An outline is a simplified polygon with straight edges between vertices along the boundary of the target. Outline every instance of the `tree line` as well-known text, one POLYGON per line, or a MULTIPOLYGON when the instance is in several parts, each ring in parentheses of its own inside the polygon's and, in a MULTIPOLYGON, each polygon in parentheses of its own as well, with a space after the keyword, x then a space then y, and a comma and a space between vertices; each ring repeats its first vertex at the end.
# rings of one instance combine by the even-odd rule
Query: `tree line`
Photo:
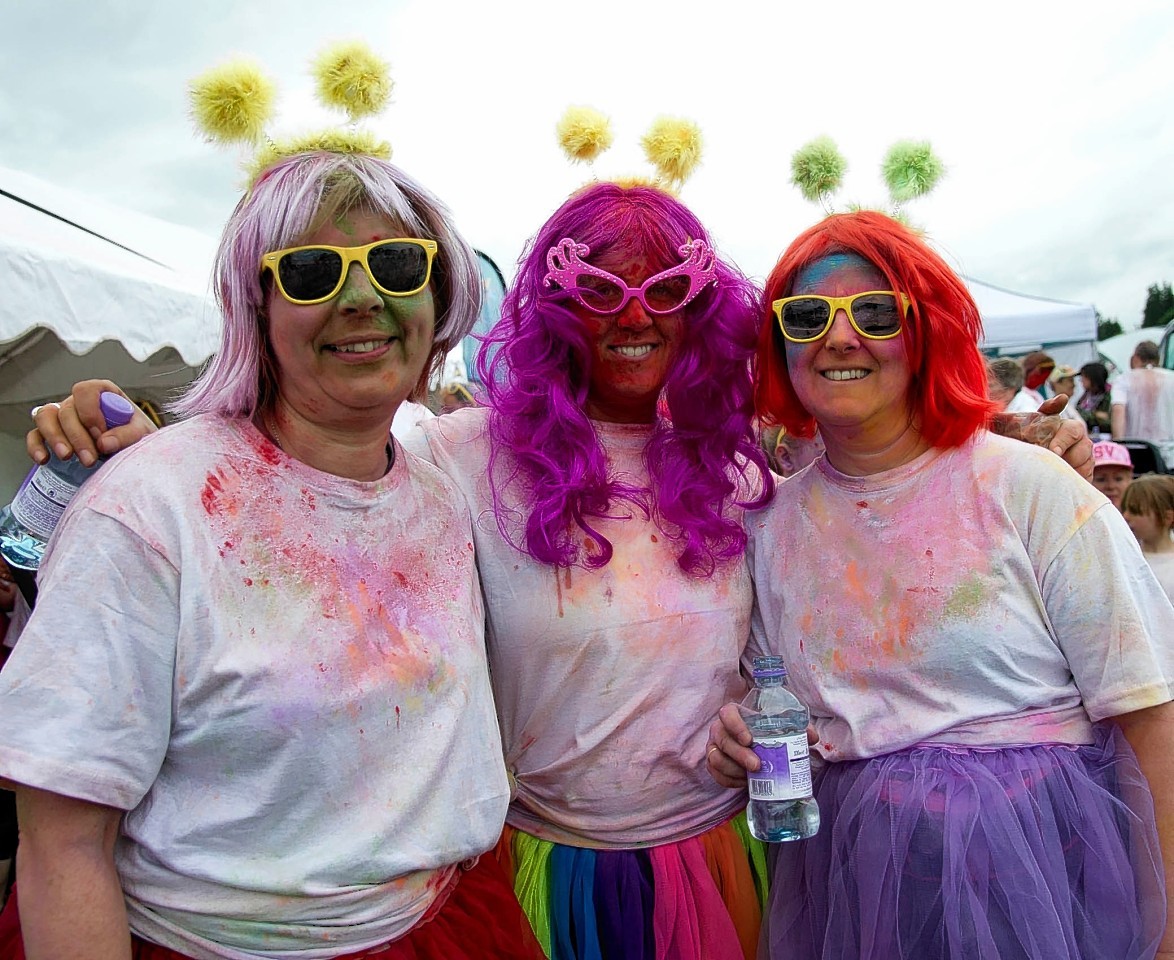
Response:
MULTIPOLYGON (((1154 284, 1148 288, 1141 327, 1145 328, 1149 327, 1164 328, 1174 317, 1174 290, 1169 282, 1154 284)), ((1098 310, 1096 314, 1097 328, 1097 339, 1101 341, 1124 332, 1120 322, 1115 318, 1104 318, 1098 310)))

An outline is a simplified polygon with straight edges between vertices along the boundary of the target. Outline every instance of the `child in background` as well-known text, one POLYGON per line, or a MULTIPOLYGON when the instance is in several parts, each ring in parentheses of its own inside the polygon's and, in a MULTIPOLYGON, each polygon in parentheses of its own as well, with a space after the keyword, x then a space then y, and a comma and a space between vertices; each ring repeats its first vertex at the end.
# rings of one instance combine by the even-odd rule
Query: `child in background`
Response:
POLYGON ((1174 540, 1170 534, 1174 525, 1174 475, 1146 474, 1133 481, 1121 497, 1121 509, 1130 528, 1139 542, 1144 556, 1168 596, 1174 601, 1174 540))
POLYGON ((1128 449, 1122 445, 1111 441, 1099 441, 1094 444, 1094 461, 1093 484, 1120 510, 1122 506, 1122 496, 1133 480, 1132 463, 1128 449))

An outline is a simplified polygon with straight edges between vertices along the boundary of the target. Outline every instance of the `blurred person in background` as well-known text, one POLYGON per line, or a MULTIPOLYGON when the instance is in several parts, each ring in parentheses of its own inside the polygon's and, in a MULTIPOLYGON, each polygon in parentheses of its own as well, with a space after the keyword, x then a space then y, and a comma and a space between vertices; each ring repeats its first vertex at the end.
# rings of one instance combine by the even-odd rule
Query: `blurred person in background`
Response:
POLYGON ((1000 411, 1006 413, 1025 413, 1037 411, 1042 400, 1024 388, 1024 372, 1019 360, 1009 357, 998 357, 987 360, 988 382, 988 389, 991 400, 998 405, 1000 411))
POLYGON ((1048 380, 1052 398, 1062 395, 1068 400, 1063 408, 1058 415, 1066 419, 1083 421, 1078 410, 1077 396, 1079 392, 1076 385, 1076 369, 1066 364, 1061 364, 1054 369, 1048 380))
POLYGON ((1159 349, 1156 342, 1145 340, 1138 343, 1131 358, 1131 369, 1125 372, 1114 382, 1111 405, 1111 425, 1113 439, 1145 439, 1159 448, 1168 469, 1174 464, 1174 371, 1161 368, 1159 349))
POLYGON ((1092 484, 1105 495, 1116 508, 1121 509, 1122 496, 1133 480, 1133 469, 1132 462, 1128 449, 1114 441, 1100 440, 1093 445, 1094 466, 1092 484))
POLYGON ((1170 599, 1174 600, 1174 504, 1174 475, 1145 474, 1133 480, 1121 496, 1121 508, 1126 521, 1138 540, 1144 556, 1170 599))
POLYGON ((1042 351, 1033 351, 1022 357, 1020 361, 1024 375, 1024 389, 1033 399, 1037 401, 1036 408, 1052 395, 1048 390, 1049 379, 1055 368, 1055 361, 1051 356, 1042 351))
POLYGON ((1077 412, 1084 421, 1090 435, 1095 438, 1109 434, 1111 429, 1111 396, 1107 368, 1102 362, 1091 362, 1082 366, 1079 372, 1082 388, 1082 392, 1076 403, 1077 412))

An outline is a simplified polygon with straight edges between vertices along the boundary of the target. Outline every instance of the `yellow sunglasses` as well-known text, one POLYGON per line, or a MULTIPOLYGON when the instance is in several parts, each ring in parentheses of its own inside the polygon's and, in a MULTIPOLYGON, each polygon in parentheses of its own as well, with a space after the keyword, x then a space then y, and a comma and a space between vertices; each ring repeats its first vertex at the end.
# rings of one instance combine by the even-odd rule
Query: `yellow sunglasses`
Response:
POLYGON ((279 292, 289 302, 301 305, 322 303, 334 297, 343 287, 351 263, 360 263, 374 287, 384 294, 395 297, 410 296, 423 290, 430 281, 433 261, 438 248, 434 240, 410 238, 394 238, 354 247, 341 247, 326 245, 308 245, 273 251, 262 256, 261 271, 269 270, 275 278, 279 292))
POLYGON ((773 301, 772 308, 780 330, 787 340, 797 343, 814 342, 827 334, 838 311, 844 309, 855 331, 865 338, 873 340, 887 340, 899 335, 911 304, 910 300, 905 294, 892 291, 869 291, 842 297, 832 297, 810 294, 787 297, 773 301))

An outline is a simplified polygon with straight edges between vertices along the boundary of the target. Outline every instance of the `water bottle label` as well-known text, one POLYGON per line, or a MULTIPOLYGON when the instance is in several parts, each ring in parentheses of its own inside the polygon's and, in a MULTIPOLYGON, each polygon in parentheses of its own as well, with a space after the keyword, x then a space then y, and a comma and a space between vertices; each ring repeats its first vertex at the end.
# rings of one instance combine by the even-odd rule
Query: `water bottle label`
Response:
POLYGON ((59 476, 47 468, 42 467, 36 470, 27 484, 19 491, 10 508, 13 516, 24 528, 44 540, 48 539, 70 501, 78 490, 78 486, 59 476))
POLYGON ((808 742, 806 732, 781 737, 756 739, 752 747, 762 763, 760 769, 749 776, 749 795, 751 800, 786 800, 806 798, 812 796, 812 788, 808 742))

